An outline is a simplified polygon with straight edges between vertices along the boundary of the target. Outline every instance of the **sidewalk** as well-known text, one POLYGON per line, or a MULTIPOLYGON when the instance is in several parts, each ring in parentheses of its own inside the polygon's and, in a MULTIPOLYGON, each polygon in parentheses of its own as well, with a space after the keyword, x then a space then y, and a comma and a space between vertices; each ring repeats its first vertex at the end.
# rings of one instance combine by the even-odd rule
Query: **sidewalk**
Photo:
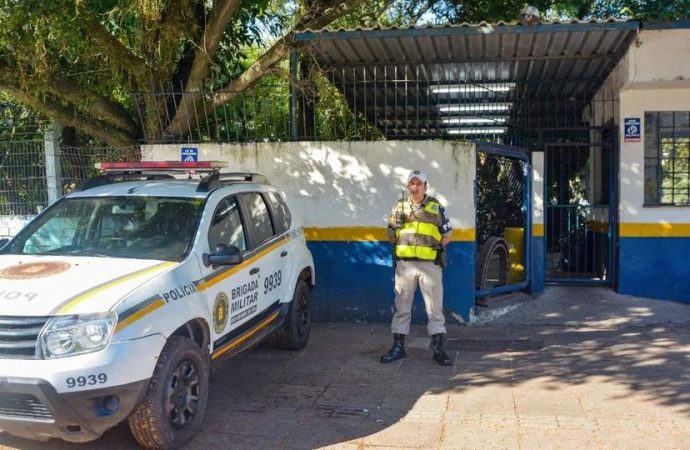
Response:
MULTIPOLYGON (((434 449, 641 448, 658 449, 689 448, 690 440, 690 305, 620 296, 605 289, 579 288, 550 288, 540 298, 528 300, 484 326, 450 326, 448 349, 455 366, 441 367, 432 362, 424 327, 415 327, 409 339, 408 358, 386 365, 377 362, 392 342, 387 324, 315 324, 308 347, 300 352, 283 352, 267 344, 224 366, 212 376, 211 397, 204 430, 187 449, 382 449, 423 448, 434 449)), ((41 444, 0 435, 0 448, 73 449, 135 449, 136 445, 125 423, 105 434, 99 441, 79 446, 56 441, 41 444)))

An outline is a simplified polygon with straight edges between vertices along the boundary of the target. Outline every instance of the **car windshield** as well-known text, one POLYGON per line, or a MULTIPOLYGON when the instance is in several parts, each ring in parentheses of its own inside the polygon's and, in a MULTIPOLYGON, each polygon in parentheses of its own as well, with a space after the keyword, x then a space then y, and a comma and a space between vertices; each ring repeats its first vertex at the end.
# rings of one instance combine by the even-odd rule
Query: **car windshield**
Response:
POLYGON ((92 256, 182 261, 192 245, 203 206, 204 199, 124 196, 119 197, 106 197, 63 199, 25 227, 12 242, 3 249, 2 253, 11 254, 92 256))

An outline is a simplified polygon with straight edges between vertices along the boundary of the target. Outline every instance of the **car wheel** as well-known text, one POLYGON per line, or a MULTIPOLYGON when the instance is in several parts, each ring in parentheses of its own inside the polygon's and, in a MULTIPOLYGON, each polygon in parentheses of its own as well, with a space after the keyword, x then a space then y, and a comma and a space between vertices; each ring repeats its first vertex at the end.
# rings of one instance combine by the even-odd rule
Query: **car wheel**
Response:
POLYGON ((172 449, 190 442, 202 424, 208 399, 209 381, 209 361, 197 344, 187 338, 172 335, 162 351, 150 382, 147 396, 129 417, 130 430, 135 438, 142 447, 160 449, 172 449))
POLYGON ((294 296, 293 297, 280 341, 281 346, 288 350, 301 350, 306 344, 310 334, 311 325, 310 302, 310 288, 304 280, 299 280, 295 288, 294 296))

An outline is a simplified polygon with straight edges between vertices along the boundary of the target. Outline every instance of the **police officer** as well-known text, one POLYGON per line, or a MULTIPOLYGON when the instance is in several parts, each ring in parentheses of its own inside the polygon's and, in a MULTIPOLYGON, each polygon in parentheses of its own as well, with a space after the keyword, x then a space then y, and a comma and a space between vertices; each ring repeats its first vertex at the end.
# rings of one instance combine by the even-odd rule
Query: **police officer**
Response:
POLYGON ((388 238, 395 247, 394 256, 396 260, 395 277, 395 311, 391 327, 394 338, 394 343, 391 349, 379 359, 383 363, 388 363, 405 357, 405 336, 409 333, 411 317, 411 308, 418 283, 423 297, 428 318, 427 330, 433 340, 434 360, 441 365, 448 366, 453 363, 444 350, 445 332, 445 321, 443 313, 443 297, 442 270, 438 252, 451 241, 451 228, 445 210, 438 200, 427 195, 427 176, 419 170, 412 170, 408 176, 407 183, 408 199, 401 199, 395 205, 388 222, 388 238))

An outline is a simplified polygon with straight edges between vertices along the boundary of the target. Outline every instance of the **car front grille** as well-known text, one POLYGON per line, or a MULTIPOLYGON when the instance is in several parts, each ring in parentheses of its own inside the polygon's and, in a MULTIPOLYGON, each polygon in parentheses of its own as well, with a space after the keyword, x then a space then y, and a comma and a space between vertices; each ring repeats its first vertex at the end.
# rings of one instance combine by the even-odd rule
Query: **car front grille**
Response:
POLYGON ((39 399, 32 395, 28 394, 0 393, 0 416, 15 418, 21 418, 45 421, 53 421, 53 415, 39 399))
POLYGON ((38 317, 0 316, 0 358, 29 358, 33 359, 38 358, 37 348, 38 335, 50 317, 38 317))

